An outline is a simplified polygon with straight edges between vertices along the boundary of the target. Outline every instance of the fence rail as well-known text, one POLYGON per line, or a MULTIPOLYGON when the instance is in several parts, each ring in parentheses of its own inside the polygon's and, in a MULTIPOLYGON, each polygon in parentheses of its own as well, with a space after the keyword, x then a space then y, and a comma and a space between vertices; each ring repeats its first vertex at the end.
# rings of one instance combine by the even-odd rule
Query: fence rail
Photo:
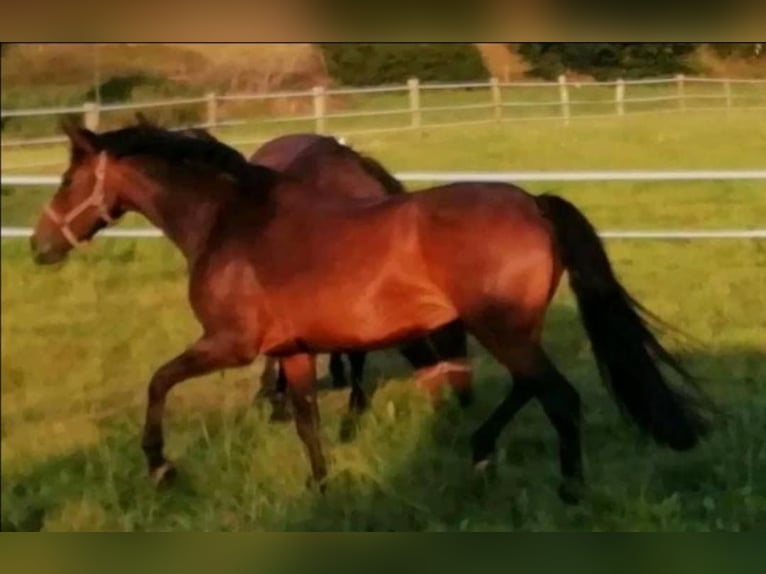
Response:
MULTIPOLYGON (((611 239, 643 239, 666 240, 715 239, 766 239, 766 229, 751 229, 747 230, 729 229, 720 229, 718 230, 606 230, 599 233, 602 238, 611 239)), ((113 228, 100 231, 99 236, 118 238, 160 238, 164 237, 161 231, 155 228, 113 228)), ((0 235, 3 239, 10 238, 30 238, 34 230, 30 227, 4 227, 0 228, 0 235)))
MULTIPOLYGON (((558 107, 557 117, 566 124, 573 119, 594 116, 582 110, 588 107, 601 106, 610 110, 606 115, 619 116, 648 112, 637 107, 653 104, 667 104, 664 108, 647 110, 651 112, 668 111, 667 105, 679 112, 699 108, 694 102, 711 102, 717 104, 704 109, 740 109, 759 108, 766 104, 766 79, 736 79, 689 77, 678 75, 671 78, 653 78, 638 80, 618 80, 606 82, 572 81, 562 76, 555 82, 501 82, 495 77, 483 82, 422 84, 415 77, 403 85, 327 89, 320 85, 310 90, 257 93, 209 94, 198 97, 136 102, 100 104, 86 102, 79 106, 69 106, 28 109, 0 109, 2 119, 17 119, 80 113, 87 128, 98 130, 103 115, 118 111, 181 106, 199 106, 199 115, 209 127, 253 121, 265 123, 311 122, 317 132, 324 132, 330 120, 349 118, 371 118, 394 115, 409 116, 409 121, 398 127, 384 126, 347 133, 405 130, 477 123, 475 118, 445 122, 427 122, 426 118, 435 112, 489 110, 487 121, 550 120, 550 107, 558 107), (327 104, 330 98, 341 96, 373 96, 380 94, 401 94, 407 107, 356 109, 334 113, 327 104), (235 106, 244 102, 265 102, 276 99, 303 99, 313 103, 313 111, 309 113, 264 115, 238 111, 235 106), (477 102, 436 105, 423 105, 424 96, 449 90, 473 94, 477 102), (523 93, 522 88, 550 89, 550 98, 543 100, 524 99, 510 96, 516 92, 523 93), (740 92, 744 86, 763 86, 763 92, 756 96, 740 92), (648 94, 635 89, 643 86, 652 89, 663 85, 668 88, 661 94, 648 94), (580 92, 596 87, 604 97, 580 97, 580 92), (546 115, 518 115, 530 108, 542 108, 546 115), (695 93, 692 88, 696 85, 705 89, 705 93, 695 93), (760 102, 761 106, 742 105, 752 101, 760 102)), ((56 143, 64 140, 49 135, 45 137, 4 140, 0 144, 5 148, 56 143)))
MULTIPOLYGON (((595 181, 599 182, 612 181, 713 181, 738 180, 766 180, 766 169, 762 170, 585 170, 563 171, 495 171, 491 172, 463 171, 431 171, 399 172, 392 174, 399 180, 405 182, 421 182, 444 183, 460 181, 491 182, 578 182, 595 181)), ((0 176, 0 184, 4 186, 57 186, 61 180, 60 176, 38 175, 4 175, 0 176)))
MULTIPOLYGON (((406 182, 443 182, 463 181, 564 182, 607 181, 671 181, 714 180, 766 180, 766 170, 702 170, 674 171, 604 170, 598 171, 561 171, 539 172, 523 171, 483 172, 402 172, 393 175, 400 180, 406 182)), ((599 234, 608 239, 658 240, 721 239, 766 239, 766 228, 759 229, 657 230, 605 230, 599 234)), ((13 176, 3 175, 0 180, 3 186, 54 186, 59 184, 60 178, 56 176, 43 176, 25 175, 13 176)), ((115 228, 102 231, 102 235, 110 237, 133 238, 159 238, 164 236, 158 229, 143 229, 115 228)), ((31 236, 32 229, 27 227, 1 227, 0 234, 1 238, 25 238, 31 236)))

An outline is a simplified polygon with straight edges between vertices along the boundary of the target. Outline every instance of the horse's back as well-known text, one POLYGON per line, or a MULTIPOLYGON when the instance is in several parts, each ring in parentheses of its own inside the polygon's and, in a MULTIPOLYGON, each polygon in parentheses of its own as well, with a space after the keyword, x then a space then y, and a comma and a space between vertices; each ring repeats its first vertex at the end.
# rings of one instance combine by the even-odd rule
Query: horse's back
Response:
POLYGON ((291 134, 275 138, 265 143, 254 152, 248 160, 252 163, 256 163, 278 171, 283 171, 293 160, 310 147, 327 138, 327 136, 307 133, 308 134, 291 134))
POLYGON ((315 198, 359 198, 380 197, 399 192, 402 186, 376 162, 362 156, 349 147, 338 142, 335 138, 314 134, 291 134, 271 140, 262 146, 251 156, 250 161, 273 169, 307 184, 306 191, 310 190, 315 198))

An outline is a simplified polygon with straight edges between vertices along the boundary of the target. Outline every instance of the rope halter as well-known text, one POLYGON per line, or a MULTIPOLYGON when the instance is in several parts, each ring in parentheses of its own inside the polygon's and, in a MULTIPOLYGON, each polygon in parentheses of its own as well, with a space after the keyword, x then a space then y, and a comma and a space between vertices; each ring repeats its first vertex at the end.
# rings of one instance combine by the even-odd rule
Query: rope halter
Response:
POLYGON ((78 239, 69 226, 73 221, 90 207, 95 207, 98 211, 100 218, 108 224, 114 223, 114 219, 110 215, 106 204, 104 186, 107 163, 107 156, 105 152, 100 152, 95 171, 96 182, 90 195, 68 212, 62 216, 54 209, 50 203, 44 207, 44 212, 59 229, 62 234, 72 247, 76 248, 84 243, 78 239))

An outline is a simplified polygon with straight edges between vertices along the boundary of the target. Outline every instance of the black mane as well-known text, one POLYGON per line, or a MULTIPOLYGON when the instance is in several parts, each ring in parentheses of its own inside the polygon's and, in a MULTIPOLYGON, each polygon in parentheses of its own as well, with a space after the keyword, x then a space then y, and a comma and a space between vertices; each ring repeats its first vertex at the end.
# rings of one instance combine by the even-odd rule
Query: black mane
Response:
POLYGON ((366 155, 362 154, 351 148, 347 148, 352 153, 356 154, 363 167, 368 174, 375 178, 384 186, 388 193, 392 195, 406 193, 404 185, 376 160, 366 155))
POLYGON ((263 191, 271 187, 279 177, 278 173, 266 167, 250 164, 240 152, 212 137, 204 138, 182 132, 169 130, 154 126, 139 125, 97 134, 94 142, 97 148, 116 157, 139 155, 152 156, 173 164, 197 165, 212 168, 232 177, 239 181, 244 190, 263 191))

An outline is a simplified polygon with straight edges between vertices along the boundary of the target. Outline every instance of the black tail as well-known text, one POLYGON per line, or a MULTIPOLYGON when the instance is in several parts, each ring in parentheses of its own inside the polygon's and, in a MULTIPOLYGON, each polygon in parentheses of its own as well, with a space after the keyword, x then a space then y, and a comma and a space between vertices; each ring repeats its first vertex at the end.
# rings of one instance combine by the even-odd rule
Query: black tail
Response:
POLYGON ((578 303, 579 310, 603 379, 623 411, 628 413, 641 430, 652 436, 659 443, 678 450, 693 448, 709 429, 707 406, 711 404, 694 385, 694 379, 661 344, 651 331, 644 316, 652 316, 630 296, 616 278, 601 241, 592 225, 574 205, 559 196, 546 194, 537 197, 537 202, 547 219, 553 223, 558 245, 558 250, 578 303), (675 371, 686 387, 671 386, 659 368, 664 365, 675 371))

